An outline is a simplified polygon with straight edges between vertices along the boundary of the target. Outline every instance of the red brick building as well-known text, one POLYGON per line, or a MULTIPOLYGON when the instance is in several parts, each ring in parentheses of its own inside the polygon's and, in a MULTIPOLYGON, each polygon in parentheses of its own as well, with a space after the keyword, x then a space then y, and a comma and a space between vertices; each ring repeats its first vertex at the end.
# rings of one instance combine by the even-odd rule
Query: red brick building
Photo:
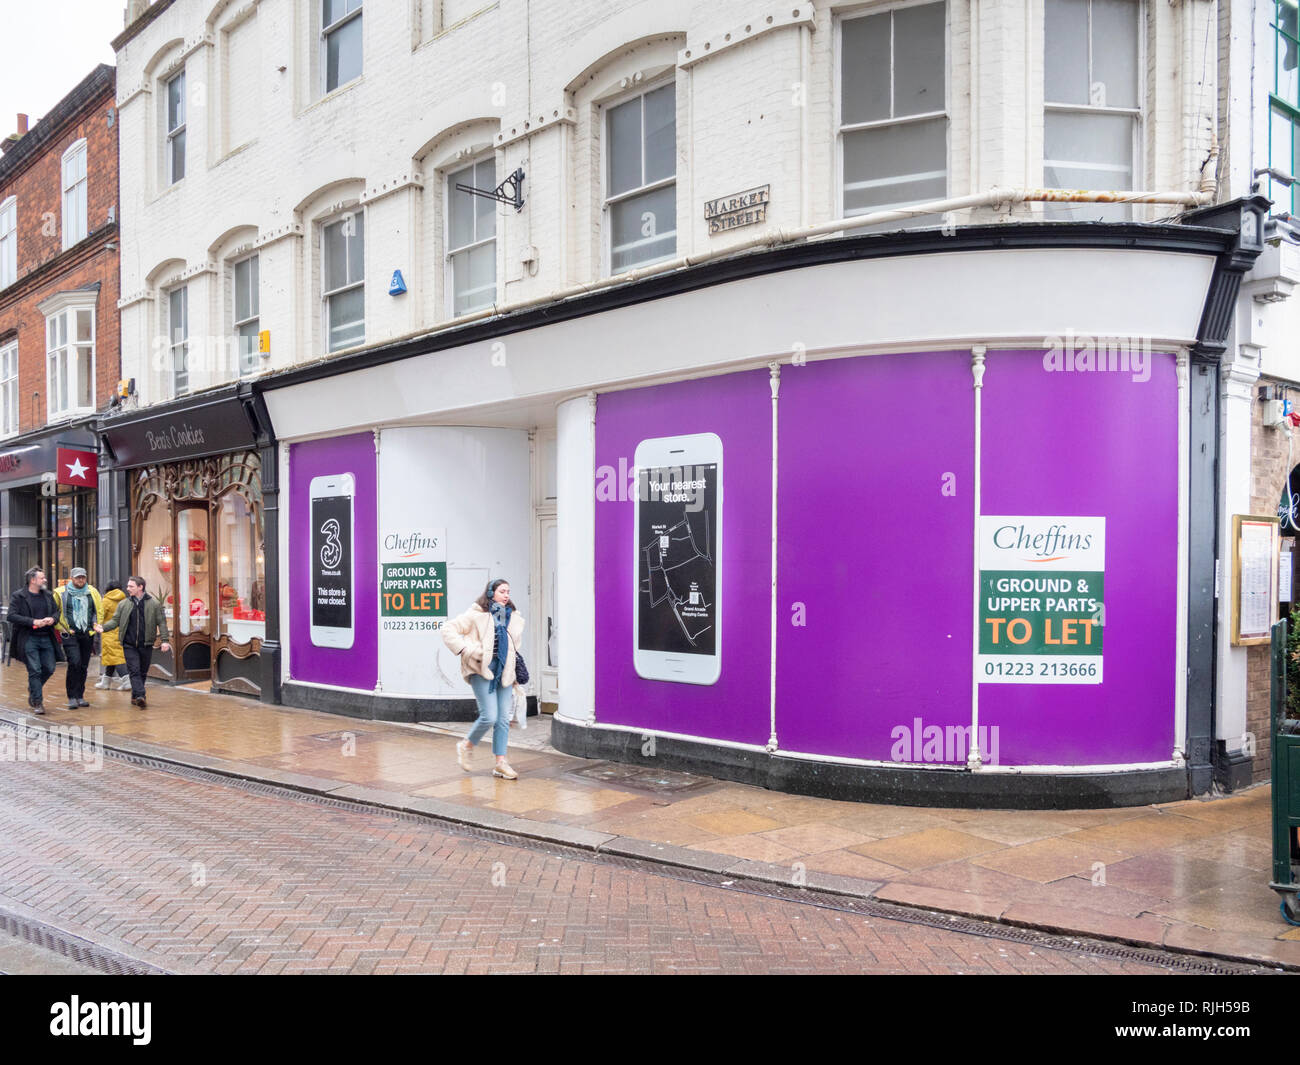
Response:
POLYGON ((94 582, 103 583, 98 572, 100 509, 95 464, 68 452, 98 452, 90 422, 114 400, 120 375, 118 221, 118 141, 114 67, 101 64, 29 130, 20 114, 17 131, 0 142, 0 402, 0 576, 6 596, 31 564, 45 567, 52 584, 66 578, 72 566, 85 566, 94 582))

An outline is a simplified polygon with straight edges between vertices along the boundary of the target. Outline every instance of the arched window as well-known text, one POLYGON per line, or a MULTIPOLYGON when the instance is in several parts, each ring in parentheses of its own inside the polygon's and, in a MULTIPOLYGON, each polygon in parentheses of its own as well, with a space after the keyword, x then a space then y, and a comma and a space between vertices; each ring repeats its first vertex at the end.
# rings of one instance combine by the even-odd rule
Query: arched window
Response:
POLYGON ((619 273, 671 258, 676 254, 676 101, 675 82, 671 73, 661 83, 607 108, 605 137, 605 209, 608 228, 608 259, 611 273, 619 273))
POLYGON ((497 204, 493 199, 465 191, 468 187, 490 192, 497 184, 495 153, 489 153, 448 174, 446 195, 447 211, 447 274, 452 317, 492 307, 497 298, 496 230, 497 204))

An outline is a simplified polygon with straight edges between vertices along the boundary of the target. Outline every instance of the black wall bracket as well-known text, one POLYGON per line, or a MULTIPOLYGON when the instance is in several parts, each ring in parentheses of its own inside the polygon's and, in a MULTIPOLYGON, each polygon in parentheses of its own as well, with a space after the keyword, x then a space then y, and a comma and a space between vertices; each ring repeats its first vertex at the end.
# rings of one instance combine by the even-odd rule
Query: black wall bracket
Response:
POLYGON ((521 210, 524 204, 522 190, 525 174, 522 168, 518 168, 493 190, 486 190, 459 183, 455 185, 456 190, 471 194, 488 198, 513 206, 517 212, 521 210), (505 192, 508 185, 511 192, 505 192))

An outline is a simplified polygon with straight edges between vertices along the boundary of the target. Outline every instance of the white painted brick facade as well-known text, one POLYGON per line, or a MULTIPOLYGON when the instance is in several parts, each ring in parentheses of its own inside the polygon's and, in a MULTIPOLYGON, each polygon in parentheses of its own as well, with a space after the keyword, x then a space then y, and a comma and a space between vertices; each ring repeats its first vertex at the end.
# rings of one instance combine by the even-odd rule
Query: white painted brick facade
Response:
MULTIPOLYGON (((495 150, 498 181, 522 166, 526 206, 497 210, 498 300, 519 301, 601 277, 607 270, 601 135, 606 108, 662 76, 677 84, 677 254, 701 253, 761 234, 759 226, 710 237, 702 215, 705 200, 770 183, 769 227, 790 229, 839 216, 838 19, 890 5, 722 0, 527 2, 523 0, 365 0, 363 76, 322 99, 318 0, 176 0, 117 54, 121 161, 123 374, 138 378, 143 404, 166 398, 162 308, 167 287, 186 279, 194 346, 231 333, 229 271, 237 249, 260 251, 260 327, 271 332, 270 369, 323 357, 319 223, 351 209, 365 211, 367 346, 427 330, 450 319, 444 246, 447 172, 495 150), (186 177, 167 189, 163 168, 164 82, 184 65, 188 86, 186 177), (390 298, 387 287, 394 270, 402 270, 409 292, 390 298)), ((949 191, 952 196, 1042 183, 1043 0, 948 0, 949 191)), ((1214 0, 1143 1, 1147 62, 1140 188, 1195 190, 1217 128, 1227 64, 1220 52, 1233 29, 1214 0)), ((1014 213, 986 208, 957 221, 990 221, 1033 216, 1028 204, 1014 213)), ((191 390, 232 378, 229 366, 192 373, 191 390)), ((1174 208, 1138 208, 1138 218, 1167 217, 1174 208)))

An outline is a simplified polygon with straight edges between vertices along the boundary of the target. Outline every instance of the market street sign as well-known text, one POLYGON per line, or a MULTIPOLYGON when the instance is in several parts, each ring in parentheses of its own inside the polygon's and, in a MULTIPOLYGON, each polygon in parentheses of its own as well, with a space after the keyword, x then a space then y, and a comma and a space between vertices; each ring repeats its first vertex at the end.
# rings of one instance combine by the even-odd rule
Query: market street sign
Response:
POLYGON ((704 216, 709 226, 709 234, 713 235, 749 225, 765 222, 767 209, 770 198, 770 184, 706 202, 704 216))

